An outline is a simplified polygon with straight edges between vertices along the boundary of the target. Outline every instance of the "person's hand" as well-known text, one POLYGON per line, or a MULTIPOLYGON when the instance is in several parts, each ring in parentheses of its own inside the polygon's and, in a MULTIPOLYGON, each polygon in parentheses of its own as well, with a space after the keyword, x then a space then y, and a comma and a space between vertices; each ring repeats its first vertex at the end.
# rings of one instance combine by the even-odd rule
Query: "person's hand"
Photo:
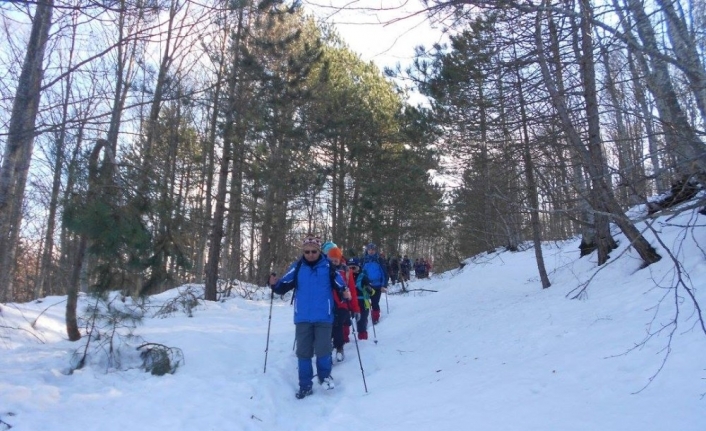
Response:
POLYGON ((360 321, 361 315, 360 313, 356 312, 355 313, 354 311, 353 316, 356 322, 360 321))
POLYGON ((381 290, 381 292, 386 293, 387 293, 388 290, 387 287, 382 287, 381 290))
POLYGON ((269 278, 269 280, 268 282, 271 288, 275 288, 274 287, 277 283, 279 279, 278 278, 276 275, 277 274, 272 273, 269 278))
POLYGON ((343 298, 346 300, 351 300, 352 296, 351 297, 351 293, 349 289, 345 289, 343 292, 343 298))

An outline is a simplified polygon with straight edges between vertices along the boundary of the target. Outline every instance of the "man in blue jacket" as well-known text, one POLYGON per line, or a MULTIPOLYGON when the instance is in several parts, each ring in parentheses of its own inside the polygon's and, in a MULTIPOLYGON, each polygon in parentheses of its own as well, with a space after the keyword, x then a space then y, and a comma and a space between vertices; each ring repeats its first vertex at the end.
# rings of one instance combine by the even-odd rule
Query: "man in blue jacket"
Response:
POLYGON ((298 360, 299 390, 295 396, 300 399, 312 394, 313 374, 312 358, 316 353, 316 365, 319 382, 325 389, 334 389, 334 383, 331 376, 332 360, 332 350, 331 337, 335 306, 332 289, 338 289, 344 299, 351 300, 351 294, 340 275, 331 265, 326 256, 321 253, 321 239, 309 234, 302 243, 303 256, 293 263, 284 275, 273 287, 273 293, 284 294, 290 290, 295 289, 293 298, 296 348, 296 353, 298 360))
POLYGON ((372 312, 371 313, 373 325, 377 324, 380 318, 380 301, 382 292, 387 292, 388 280, 388 276, 384 262, 379 254, 376 246, 373 242, 366 246, 366 254, 363 263, 362 270, 366 275, 370 285, 373 289, 373 293, 371 297, 372 312))

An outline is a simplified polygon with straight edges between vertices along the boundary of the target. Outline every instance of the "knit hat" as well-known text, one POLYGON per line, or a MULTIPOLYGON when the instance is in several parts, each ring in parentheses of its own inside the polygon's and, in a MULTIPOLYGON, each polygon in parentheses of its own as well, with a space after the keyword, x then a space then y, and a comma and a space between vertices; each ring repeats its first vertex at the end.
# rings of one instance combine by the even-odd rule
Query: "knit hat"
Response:
POLYGON ((347 261, 347 264, 349 267, 354 266, 360 267, 360 263, 358 259, 356 258, 352 258, 347 261))
POLYGON ((341 249, 337 247, 332 247, 328 250, 327 254, 329 258, 342 259, 343 255, 341 249))
POLYGON ((323 243, 321 247, 321 251, 325 254, 328 254, 328 251, 332 248, 337 246, 336 244, 330 241, 327 241, 323 243))
POLYGON ((366 247, 367 250, 376 250, 377 248, 375 244, 371 242, 372 243, 369 243, 366 247))
POLYGON ((317 236, 316 236, 309 234, 304 239, 302 243, 302 247, 309 246, 313 246, 320 251, 321 247, 321 239, 317 236))

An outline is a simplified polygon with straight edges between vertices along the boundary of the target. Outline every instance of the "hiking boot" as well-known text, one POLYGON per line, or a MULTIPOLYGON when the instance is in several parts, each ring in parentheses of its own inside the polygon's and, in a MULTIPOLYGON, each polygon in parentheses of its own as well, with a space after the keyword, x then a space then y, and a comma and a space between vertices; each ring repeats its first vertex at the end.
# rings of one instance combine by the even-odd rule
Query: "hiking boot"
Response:
POLYGON ((302 399, 308 396, 313 394, 313 390, 310 386, 309 388, 300 388, 298 392, 294 396, 298 399, 302 399))
POLYGON ((379 310, 373 310, 372 313, 372 322, 374 325, 377 324, 380 319, 380 314, 381 314, 379 310))
POLYGON ((368 335, 366 331, 363 331, 358 333, 358 339, 361 340, 366 340, 368 339, 368 335))
POLYGON ((327 377, 320 381, 320 385, 325 389, 327 390, 331 390, 335 388, 335 385, 332 377, 330 376, 327 377))
POLYGON ((336 355, 335 355, 337 363, 338 362, 343 362, 345 357, 344 352, 342 348, 336 350, 336 355))

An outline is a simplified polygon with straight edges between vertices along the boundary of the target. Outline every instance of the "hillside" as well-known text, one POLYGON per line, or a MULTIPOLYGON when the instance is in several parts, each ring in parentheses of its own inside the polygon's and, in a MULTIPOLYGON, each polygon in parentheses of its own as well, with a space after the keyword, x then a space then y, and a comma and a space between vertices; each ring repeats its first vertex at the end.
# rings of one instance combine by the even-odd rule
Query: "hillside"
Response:
POLYGON ((79 430, 356 430, 601 431, 702 431, 706 422, 706 337, 691 295, 706 308, 706 232, 703 217, 689 211, 672 219, 659 218, 652 225, 680 262, 683 285, 679 285, 675 263, 648 229, 646 235, 664 259, 642 270, 637 256, 626 248, 624 238, 614 231, 621 244, 605 267, 596 268, 594 256, 578 259, 578 240, 545 244, 543 251, 553 286, 543 291, 538 279, 533 250, 487 253, 468 259, 464 268, 412 282, 410 288, 432 290, 390 294, 383 302, 383 316, 374 338, 358 343, 367 386, 366 394, 354 343, 346 345, 346 362, 334 365, 335 391, 318 391, 304 400, 296 400, 296 359, 292 350, 293 335, 292 314, 288 298, 274 300, 266 373, 263 373, 270 301, 264 292, 255 301, 236 297, 195 307, 192 318, 180 310, 162 319, 152 315, 187 286, 151 298, 144 322, 133 331, 147 341, 180 348, 185 360, 175 373, 157 377, 143 371, 133 345, 124 346, 120 372, 93 355, 84 368, 69 374, 70 354, 84 343, 67 342, 63 325, 64 297, 49 297, 38 303, 0 305, 0 429, 34 431, 79 430), (578 299, 571 299, 582 287, 586 289, 578 299), (42 313, 33 329, 30 324, 42 313))

